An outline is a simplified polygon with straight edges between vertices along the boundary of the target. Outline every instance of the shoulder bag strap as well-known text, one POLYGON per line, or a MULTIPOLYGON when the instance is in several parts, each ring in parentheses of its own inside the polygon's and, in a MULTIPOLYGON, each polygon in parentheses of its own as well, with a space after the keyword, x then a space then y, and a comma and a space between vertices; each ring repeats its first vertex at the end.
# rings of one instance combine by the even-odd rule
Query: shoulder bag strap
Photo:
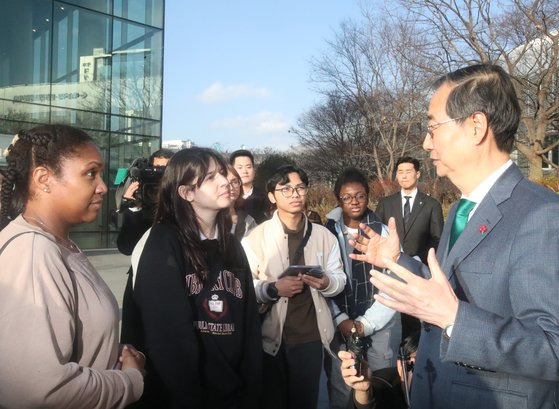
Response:
POLYGON ((307 229, 305 235, 303 239, 297 248, 294 255, 294 260, 291 262, 294 264, 298 262, 301 258, 303 254, 304 248, 306 245, 311 235, 312 231, 312 223, 308 221, 307 222, 307 229))

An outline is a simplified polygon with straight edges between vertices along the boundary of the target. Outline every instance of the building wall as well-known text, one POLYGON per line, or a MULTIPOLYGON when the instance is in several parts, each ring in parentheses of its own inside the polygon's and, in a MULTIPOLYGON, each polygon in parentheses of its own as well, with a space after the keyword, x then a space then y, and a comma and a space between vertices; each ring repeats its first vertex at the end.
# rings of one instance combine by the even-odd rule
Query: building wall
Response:
MULTIPOLYGON (((0 0, 0 113, 0 151, 5 149, 17 131, 45 123, 65 123, 82 128, 95 138, 107 163, 104 177, 109 189, 103 208, 95 222, 73 228, 72 237, 82 248, 114 247, 117 233, 114 212, 114 180, 118 168, 129 166, 135 158, 149 155, 161 147, 164 0, 73 0, 63 1, 41 0, 0 0)), ((6 160, 0 155, 0 166, 6 160)))

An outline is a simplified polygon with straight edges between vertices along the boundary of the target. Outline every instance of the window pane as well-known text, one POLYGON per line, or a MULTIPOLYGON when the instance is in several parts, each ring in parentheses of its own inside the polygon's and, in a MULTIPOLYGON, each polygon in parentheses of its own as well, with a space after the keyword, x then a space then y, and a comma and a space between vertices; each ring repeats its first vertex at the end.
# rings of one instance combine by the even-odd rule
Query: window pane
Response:
POLYGON ((160 28, 163 26, 163 0, 114 0, 114 15, 120 17, 137 22, 160 28))
POLYGON ((161 122, 154 120, 122 116, 112 116, 111 123, 111 131, 130 134, 146 136, 160 136, 161 132, 161 122))
POLYGON ((66 2, 101 12, 106 13, 111 13, 111 0, 67 0, 66 2))
POLYGON ((49 107, 45 105, 24 103, 6 100, 0 100, 0 118, 12 121, 38 123, 49 123, 49 107))
POLYGON ((110 160, 109 181, 114 180, 118 168, 125 167, 129 167, 135 159, 142 157, 148 158, 151 154, 160 148, 160 142, 159 138, 142 137, 115 133, 111 133, 110 150, 110 160))
POLYGON ((112 80, 112 114, 157 119, 161 119, 162 71, 162 32, 159 30, 115 19, 113 37, 112 80))
POLYGON ((51 123, 63 123, 85 129, 86 130, 108 130, 109 116, 106 114, 97 113, 88 111, 82 111, 53 107, 51 113, 51 123))
POLYGON ((109 111, 111 58, 110 49, 110 19, 104 15, 60 3, 55 2, 54 15, 52 82, 52 105, 101 112, 109 111))
POLYGON ((32 101, 48 104, 50 69, 51 7, 52 2, 45 0, 0 0, 0 97, 11 99, 13 94, 23 95, 46 94, 46 100, 32 101), (5 87, 13 87, 9 89, 1 89, 5 87))

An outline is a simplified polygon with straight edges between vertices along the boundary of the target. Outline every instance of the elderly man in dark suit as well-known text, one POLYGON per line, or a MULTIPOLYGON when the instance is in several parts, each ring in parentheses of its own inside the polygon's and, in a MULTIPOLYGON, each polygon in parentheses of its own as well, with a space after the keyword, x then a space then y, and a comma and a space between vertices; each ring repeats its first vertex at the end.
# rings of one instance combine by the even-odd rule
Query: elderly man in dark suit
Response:
MULTIPOLYGON (((412 157, 406 156, 399 159, 396 164, 396 179, 402 191, 380 199, 378 204, 375 213, 382 223, 388 224, 388 220, 392 217, 396 220, 396 227, 404 253, 410 256, 418 256, 423 263, 427 264, 427 253, 430 248, 437 248, 443 227, 443 218, 441 205, 437 200, 419 191, 417 187, 420 176, 420 164, 418 160, 412 157)), ((406 314, 401 314, 402 340, 415 331, 419 331, 420 327, 419 320, 406 314)))
POLYGON ((509 158, 520 119, 520 109, 511 79, 498 65, 480 64, 452 72, 439 80, 429 106, 427 134, 423 143, 440 176, 447 176, 461 190, 462 198, 450 211, 436 254, 431 249, 428 258, 429 268, 400 252, 399 240, 393 218, 389 222, 390 237, 382 238, 369 229, 364 229, 370 239, 361 236, 355 246, 367 254, 351 256, 391 270, 392 277, 372 271, 372 284, 390 297, 374 296, 378 301, 397 310, 417 317, 424 322, 415 366, 411 405, 415 409, 466 409, 557 408, 559 399, 559 196, 547 189, 526 180, 509 158))

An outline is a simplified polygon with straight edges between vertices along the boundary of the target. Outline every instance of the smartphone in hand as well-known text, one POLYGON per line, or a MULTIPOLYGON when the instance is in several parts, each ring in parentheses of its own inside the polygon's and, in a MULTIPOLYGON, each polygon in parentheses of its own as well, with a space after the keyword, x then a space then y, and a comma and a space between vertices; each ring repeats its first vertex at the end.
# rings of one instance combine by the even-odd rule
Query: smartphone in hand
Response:
POLYGON ((296 276, 301 273, 315 277, 320 279, 324 275, 324 271, 320 265, 291 265, 278 277, 281 278, 288 276, 296 276))

